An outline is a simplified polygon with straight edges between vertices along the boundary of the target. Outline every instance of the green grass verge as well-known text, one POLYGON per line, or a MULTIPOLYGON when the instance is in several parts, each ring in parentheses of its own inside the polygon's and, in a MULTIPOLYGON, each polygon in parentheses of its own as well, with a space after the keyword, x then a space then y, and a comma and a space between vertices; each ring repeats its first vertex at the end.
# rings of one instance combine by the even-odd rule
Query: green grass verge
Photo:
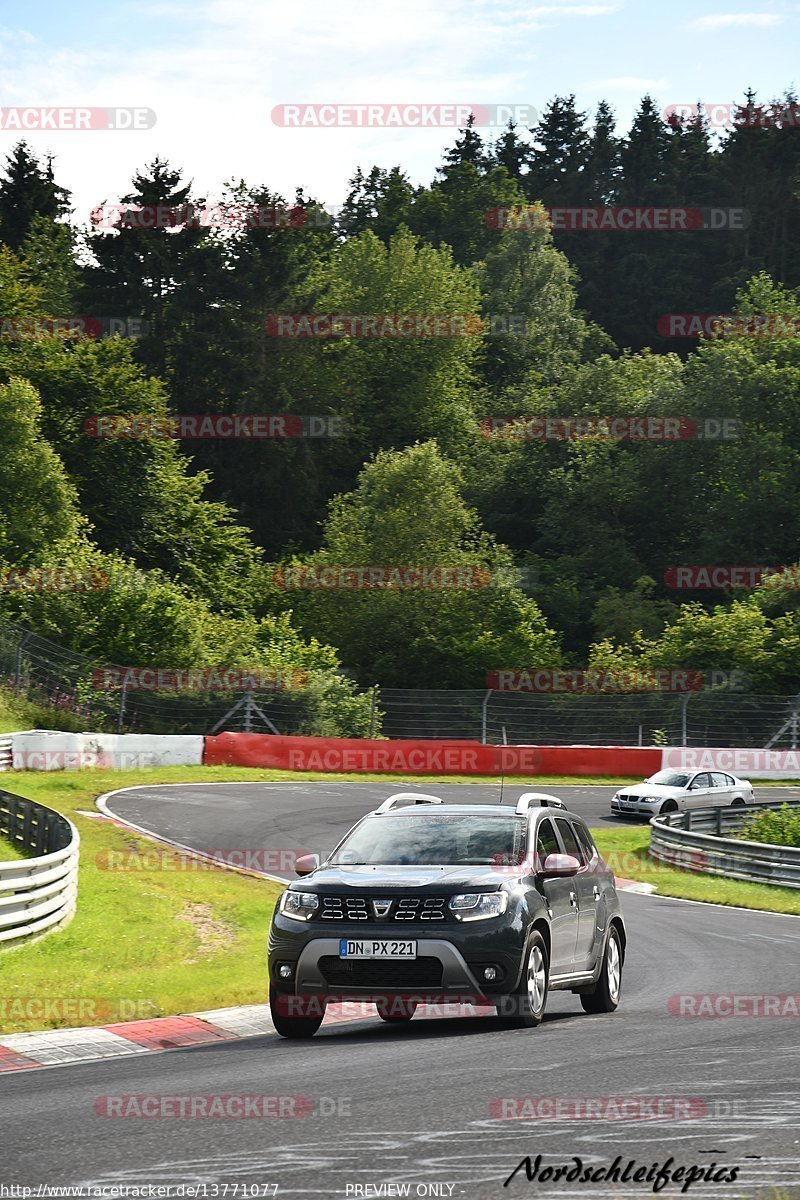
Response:
POLYGON ((104 791, 137 783, 217 776, 216 770, 178 768, 167 771, 88 771, 60 774, 8 773, 1 782, 9 791, 41 801, 72 819, 81 835, 78 909, 74 919, 63 929, 28 943, 0 947, 0 1033, 98 1024, 264 1001, 267 993, 265 956, 268 925, 280 886, 271 882, 205 866, 166 849, 154 859, 152 840, 134 835, 108 822, 80 816, 78 809, 93 810, 95 797, 104 791), (165 868, 135 872, 106 869, 109 852, 138 851, 165 868))
POLYGON ((721 877, 673 869, 649 857, 650 825, 638 825, 630 827, 617 827, 592 830, 593 836, 602 856, 618 876, 655 885, 658 894, 693 900, 787 914, 800 915, 800 890, 791 888, 732 880, 721 877))
POLYGON ((22 850, 13 844, 7 837, 0 833, 0 862, 4 862, 19 861, 31 856, 31 854, 22 850))
MULTIPOLYGON (((64 773, 8 772, 0 781, 8 791, 40 801, 68 816, 77 825, 82 839, 78 911, 68 927, 31 943, 0 947, 0 1032, 99 1024, 265 1001, 267 989, 265 958, 267 929, 280 885, 204 865, 166 849, 157 856, 164 869, 133 872, 105 869, 110 852, 139 851, 147 863, 153 863, 153 842, 107 822, 80 815, 80 810, 95 812, 94 799, 101 793, 129 786, 184 782, 344 780, 381 782, 389 792, 412 780, 433 785, 431 776, 328 775, 230 767, 173 767, 125 771, 89 770, 64 773)), ((618 853, 617 873, 655 883, 663 894, 800 914, 800 895, 781 889, 658 870, 647 860, 648 826, 596 830, 597 842, 605 856, 618 853)), ((596 779, 508 777, 505 784, 539 789, 557 784, 608 782, 596 779)), ((435 782, 479 782, 494 790, 497 778, 452 777, 435 782)))

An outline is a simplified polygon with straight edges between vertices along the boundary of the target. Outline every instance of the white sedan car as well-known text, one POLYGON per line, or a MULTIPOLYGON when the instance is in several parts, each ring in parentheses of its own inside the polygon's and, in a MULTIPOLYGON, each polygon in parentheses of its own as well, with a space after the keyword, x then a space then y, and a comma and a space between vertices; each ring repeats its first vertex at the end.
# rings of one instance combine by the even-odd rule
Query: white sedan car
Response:
POLYGON ((752 803, 755 797, 750 782, 720 771, 687 772, 664 768, 639 784, 619 789, 611 801, 611 811, 616 815, 644 815, 651 817, 657 814, 707 806, 752 803))

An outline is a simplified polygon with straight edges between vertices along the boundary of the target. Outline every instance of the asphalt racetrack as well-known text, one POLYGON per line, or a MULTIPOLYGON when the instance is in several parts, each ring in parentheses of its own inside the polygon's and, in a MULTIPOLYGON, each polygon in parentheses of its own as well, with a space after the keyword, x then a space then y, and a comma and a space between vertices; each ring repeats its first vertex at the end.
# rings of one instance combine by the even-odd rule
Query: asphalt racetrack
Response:
MULTIPOLYGON (((660 1197, 800 1197, 799 1021, 797 1015, 681 1016, 677 997, 736 994, 760 998, 800 992, 800 919, 626 893, 621 897, 629 938, 622 1003, 614 1015, 586 1016, 571 993, 552 993, 544 1022, 537 1030, 502 1030, 491 1016, 416 1018, 406 1027, 389 1027, 375 1018, 326 1027, 308 1043, 289 1043, 271 1035, 153 1054, 4 1075, 0 1089, 2 1181, 64 1185, 207 1185, 201 1196, 374 1197, 402 1195, 483 1198, 507 1196, 607 1198, 654 1195, 654 1183, 548 1180, 548 1167, 602 1168, 634 1160, 635 1167, 698 1168, 718 1181, 695 1182, 682 1194, 683 1179, 657 1189, 660 1197), (307 1098, 300 1119, 115 1119, 96 1115, 99 1096, 157 1094, 267 1094, 307 1098), (533 1181, 521 1170, 503 1186, 525 1155, 541 1158, 533 1181)), ((329 850, 357 817, 395 790, 430 790, 447 798, 498 799, 494 787, 323 782, 156 787, 113 795, 108 810, 128 822, 197 849, 329 850)), ((548 787, 596 828, 612 821, 607 804, 613 788, 548 787)), ((507 804, 525 789, 505 786, 507 804)))

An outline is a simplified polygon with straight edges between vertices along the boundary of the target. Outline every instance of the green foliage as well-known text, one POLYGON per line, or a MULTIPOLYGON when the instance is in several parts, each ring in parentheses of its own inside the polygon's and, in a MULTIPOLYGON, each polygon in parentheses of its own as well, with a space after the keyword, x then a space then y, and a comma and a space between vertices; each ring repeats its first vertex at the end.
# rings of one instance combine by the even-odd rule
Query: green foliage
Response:
POLYGON ((41 401, 34 387, 24 379, 12 377, 8 384, 0 387, 0 446, 2 450, 2 470, 0 474, 0 561, 16 565, 36 563, 42 554, 58 542, 75 537, 83 523, 78 510, 76 489, 70 481, 58 456, 41 435, 41 401))
POLYGON ((511 556, 481 529, 476 515, 460 497, 458 470, 443 458, 432 442, 394 453, 382 452, 366 466, 353 493, 335 498, 325 527, 323 547, 304 562, 307 568, 385 566, 465 568, 466 587, 406 589, 388 584, 362 589, 297 591, 292 597, 301 626, 339 646, 345 664, 364 685, 376 679, 387 686, 480 687, 488 670, 560 665, 560 655, 555 636, 545 623, 536 604, 514 586, 511 556))
POLYGON ((646 636, 657 636, 666 624, 677 616, 678 606, 670 601, 656 598, 656 583, 650 576, 644 576, 635 581, 633 588, 627 591, 612 586, 603 592, 595 605, 592 616, 592 624, 599 638, 605 637, 618 642, 628 642, 635 632, 640 631, 646 636))
POLYGON ((800 848, 800 812, 785 803, 776 810, 763 810, 749 816, 735 836, 745 841, 790 847, 800 848))
POLYGON ((746 672, 752 691, 769 693, 786 691, 796 678, 800 659, 800 621, 797 614, 784 614, 771 619, 752 596, 744 600, 735 600, 729 606, 717 605, 709 612, 698 601, 681 605, 677 619, 667 625, 660 637, 648 639, 636 632, 628 646, 614 646, 608 639, 590 646, 590 665, 599 669, 650 669, 746 672))
POLYGON ((32 219, 20 251, 24 276, 37 290, 43 311, 56 317, 76 316, 74 304, 78 289, 78 269, 75 258, 76 252, 75 238, 70 227, 66 224, 56 222, 45 216, 37 214, 32 219))
MULTIPOLYGON (((681 310, 800 316, 797 227, 799 140, 748 93, 750 120, 713 145, 704 115, 664 123, 652 98, 645 97, 626 136, 604 101, 590 118, 569 95, 554 98, 530 135, 511 126, 487 143, 472 121, 459 133, 429 186, 414 186, 401 167, 358 170, 339 218, 327 227, 314 200, 298 192, 294 203, 309 219, 291 228, 211 227, 197 215, 204 203, 174 165, 159 159, 136 172, 114 232, 98 228, 82 246, 64 219, 69 196, 23 143, 11 153, 0 187, 0 432, 4 453, 0 498, 0 566, 79 566, 109 574, 115 584, 93 593, 2 594, 0 609, 88 654, 135 664, 301 666, 310 678, 295 715, 305 729, 364 729, 369 703, 343 671, 366 683, 481 687, 487 670, 559 665, 563 658, 578 665, 747 671, 752 689, 795 693, 800 685, 800 592, 793 577, 775 577, 750 593, 677 592, 667 572, 678 564, 792 564, 800 550, 800 339, 771 332, 668 342, 655 335, 659 315, 681 310), (499 230, 491 210, 538 204, 747 208, 750 225, 740 232, 575 233, 542 227, 499 230), (173 413, 316 414, 340 418, 341 438, 229 441, 90 436, 93 419, 130 413, 163 419, 173 413), (268 338, 265 316, 309 312, 524 318, 526 336, 268 338), (489 586, 420 591, 292 592, 279 587, 264 559, 310 565, 455 566, 489 574, 489 586), (597 438, 518 440, 487 437, 482 417, 669 417, 705 434, 707 422, 737 421, 740 437, 670 441, 597 438), (100 341, 21 328, 14 321, 82 313, 147 319, 145 337, 100 341), (184 212, 178 229, 141 228, 132 213, 143 204, 184 212)), ((224 202, 242 209, 285 205, 270 187, 233 181, 224 202)))
MULTIPOLYGON (((418 439, 436 436, 447 442, 464 433, 470 417, 475 386, 475 366, 481 340, 480 336, 452 336, 342 338, 311 347, 297 355, 300 382, 311 396, 331 394, 338 396, 338 409, 365 452, 382 447, 398 447, 418 439)), ((320 264, 309 280, 309 288, 316 296, 314 312, 348 314, 409 314, 455 316, 466 322, 480 312, 480 290, 469 272, 454 265, 449 249, 420 244, 407 229, 400 229, 385 246, 371 231, 345 242, 329 262, 320 264)))
POLYGON ((155 567, 182 581, 215 606, 242 612, 249 605, 248 580, 258 555, 245 529, 236 523, 229 505, 207 499, 210 478, 206 472, 189 473, 190 462, 171 438, 92 436, 98 420, 115 414, 163 418, 169 414, 164 386, 146 375, 134 359, 130 343, 117 338, 106 341, 44 338, 0 343, 0 380, 12 372, 22 372, 38 389, 46 405, 42 418, 43 428, 58 450, 79 494, 81 508, 94 526, 94 536, 100 548, 132 558, 142 567, 155 567))

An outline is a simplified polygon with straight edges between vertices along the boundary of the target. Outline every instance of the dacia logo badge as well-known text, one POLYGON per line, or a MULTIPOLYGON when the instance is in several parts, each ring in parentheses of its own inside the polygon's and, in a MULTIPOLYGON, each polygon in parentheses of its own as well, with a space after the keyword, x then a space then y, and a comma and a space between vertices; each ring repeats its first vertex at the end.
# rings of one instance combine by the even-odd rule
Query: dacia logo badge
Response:
POLYGON ((386 917, 390 911, 392 902, 391 899, 377 899, 372 901, 373 910, 376 919, 381 919, 386 917))

